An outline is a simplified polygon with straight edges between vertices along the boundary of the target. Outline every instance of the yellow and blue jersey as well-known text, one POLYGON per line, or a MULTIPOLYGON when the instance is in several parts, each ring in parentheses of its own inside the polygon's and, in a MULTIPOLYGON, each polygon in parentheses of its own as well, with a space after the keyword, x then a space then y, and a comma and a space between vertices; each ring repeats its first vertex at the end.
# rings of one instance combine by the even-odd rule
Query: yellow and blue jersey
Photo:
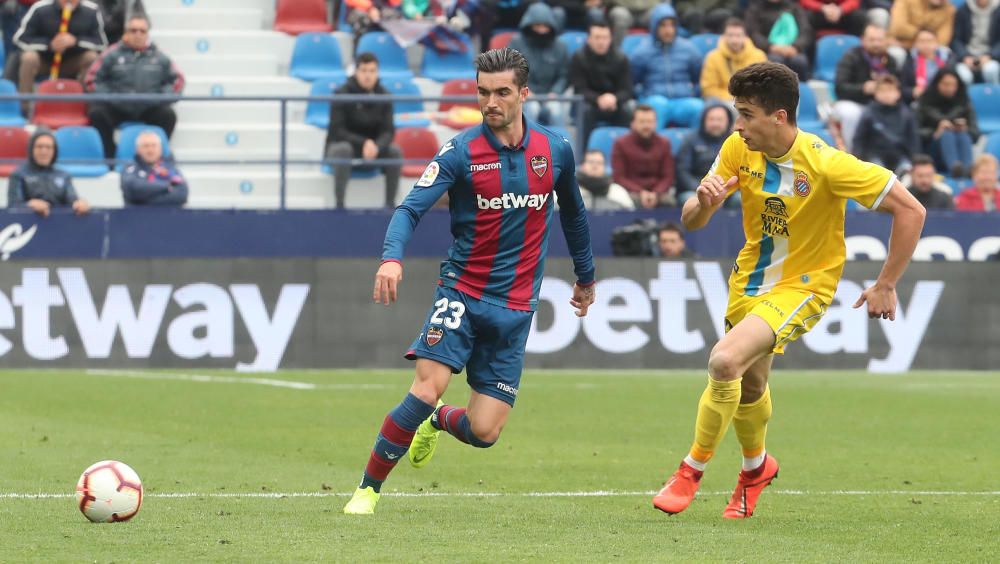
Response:
POLYGON ((726 179, 737 175, 739 183, 730 190, 741 192, 746 242, 736 260, 730 280, 730 296, 761 296, 777 288, 800 290, 811 293, 827 304, 831 302, 843 270, 846 254, 844 231, 845 206, 848 199, 853 199, 871 210, 877 208, 896 180, 894 174, 885 168, 860 160, 849 154, 830 147, 817 136, 800 131, 788 153, 778 158, 769 158, 763 152, 749 150, 737 132, 731 135, 724 143, 716 160, 708 174, 716 174, 726 179))

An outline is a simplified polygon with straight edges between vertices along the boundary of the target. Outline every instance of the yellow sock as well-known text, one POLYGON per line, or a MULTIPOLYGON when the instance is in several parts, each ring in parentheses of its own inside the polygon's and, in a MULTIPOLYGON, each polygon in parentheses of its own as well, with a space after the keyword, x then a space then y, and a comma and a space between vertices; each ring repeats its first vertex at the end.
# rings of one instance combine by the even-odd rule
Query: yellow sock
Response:
POLYGON ((740 404, 734 417, 733 424, 745 458, 753 458, 761 455, 764 450, 767 425, 772 413, 772 405, 769 388, 766 386, 762 396, 753 403, 745 404, 740 404))
POLYGON ((704 463, 710 459, 721 442, 739 406, 739 400, 741 393, 741 379, 729 381, 719 381, 709 378, 709 384, 699 402, 695 433, 695 439, 690 452, 690 457, 696 461, 704 463))

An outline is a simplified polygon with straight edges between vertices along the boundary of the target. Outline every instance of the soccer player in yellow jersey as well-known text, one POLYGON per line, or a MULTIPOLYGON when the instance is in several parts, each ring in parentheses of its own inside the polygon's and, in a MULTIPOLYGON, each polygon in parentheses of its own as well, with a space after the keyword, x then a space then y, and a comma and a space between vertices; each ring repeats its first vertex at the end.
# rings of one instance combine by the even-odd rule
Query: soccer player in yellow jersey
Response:
POLYGON ((829 147, 817 136, 798 130, 795 120, 800 88, 796 74, 784 65, 767 62, 748 66, 733 75, 728 86, 738 112, 734 133, 725 141, 711 169, 682 211, 682 220, 688 231, 702 228, 729 195, 740 190, 746 243, 737 258, 729 282, 729 299, 725 319, 726 334, 712 349, 708 363, 709 383, 698 404, 694 442, 688 455, 653 501, 655 507, 672 515, 684 511, 693 500, 704 470, 732 422, 742 448, 743 464, 735 491, 722 515, 727 518, 750 518, 762 490, 778 475, 778 463, 765 449, 766 428, 773 408, 767 383, 773 357, 812 328, 831 304, 845 261, 844 221, 846 200, 853 199, 871 209, 893 215, 888 257, 874 285, 865 289, 853 307, 867 306, 870 318, 894 319, 897 300, 895 285, 904 272, 921 233, 925 212, 920 203, 901 185, 892 172, 829 147))

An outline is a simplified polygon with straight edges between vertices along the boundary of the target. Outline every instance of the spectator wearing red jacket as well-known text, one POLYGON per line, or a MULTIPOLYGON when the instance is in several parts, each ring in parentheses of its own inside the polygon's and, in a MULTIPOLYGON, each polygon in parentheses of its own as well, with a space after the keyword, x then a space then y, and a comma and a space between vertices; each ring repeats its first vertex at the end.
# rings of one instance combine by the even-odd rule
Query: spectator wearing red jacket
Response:
POLYGON ((673 193, 675 167, 670 141, 656 133, 657 120, 655 110, 650 106, 641 103, 635 109, 630 127, 631 131, 615 140, 612 149, 612 177, 614 182, 626 188, 637 206, 648 209, 660 206, 676 206, 676 199, 673 193))
POLYGON ((858 36, 863 32, 866 21, 865 11, 861 7, 861 0, 800 0, 801 7, 805 10, 814 31, 818 33, 843 33, 858 36))
POLYGON ((998 173, 1000 173, 1000 164, 995 156, 991 154, 983 154, 976 158, 972 165, 971 172, 973 186, 965 189, 955 198, 955 210, 962 211, 995 212, 1000 211, 1000 187, 998 187, 998 173))

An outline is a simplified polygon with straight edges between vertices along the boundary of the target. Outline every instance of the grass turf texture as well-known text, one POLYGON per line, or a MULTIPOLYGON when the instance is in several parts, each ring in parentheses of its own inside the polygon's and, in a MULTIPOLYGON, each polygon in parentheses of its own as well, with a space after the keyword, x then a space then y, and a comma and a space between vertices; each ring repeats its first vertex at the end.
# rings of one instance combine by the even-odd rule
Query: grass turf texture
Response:
MULTIPOLYGON (((497 447, 475 450, 445 436, 431 465, 418 471, 401 462, 386 484, 375 517, 344 516, 340 510, 358 481, 382 417, 406 393, 410 372, 284 372, 267 378, 317 384, 316 389, 289 389, 265 385, 156 379, 172 372, 103 375, 74 372, 5 372, 0 373, 0 544, 2 561, 394 561, 403 560, 482 561, 538 560, 551 561, 986 561, 993 558, 1000 529, 1000 448, 1000 373, 913 373, 896 377, 844 372, 777 372, 771 377, 775 409, 767 444, 781 463, 781 476, 763 495, 754 518, 737 523, 720 518, 739 467, 738 447, 731 431, 704 476, 700 495, 686 513, 671 517, 652 509, 650 498, 677 465, 690 443, 696 403, 706 376, 695 372, 526 372, 521 395, 497 447), (129 523, 93 525, 79 514, 71 497, 27 498, 10 494, 72 494, 78 474, 94 461, 119 458, 137 470, 147 491, 141 513, 129 523), (531 492, 593 492, 606 490, 624 493, 602 496, 530 497, 531 492), (312 497, 221 497, 229 494, 310 493, 312 497), (934 494, 927 492, 976 492, 980 495, 934 494)), ((445 401, 464 403, 468 392, 463 377, 456 377, 445 401)), ((221 372, 198 373, 236 379, 255 377, 221 372)))

